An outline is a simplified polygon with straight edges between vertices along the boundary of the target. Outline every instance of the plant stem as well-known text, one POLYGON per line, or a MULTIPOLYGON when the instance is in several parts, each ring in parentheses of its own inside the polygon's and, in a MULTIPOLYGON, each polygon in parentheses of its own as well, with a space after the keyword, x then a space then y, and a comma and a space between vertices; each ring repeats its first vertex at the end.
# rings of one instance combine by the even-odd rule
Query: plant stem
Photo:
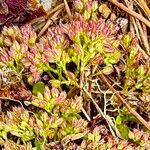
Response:
POLYGON ((64 4, 66 9, 66 11, 70 19, 71 21, 72 19, 72 15, 70 9, 68 5, 67 0, 64 0, 64 4))
POLYGON ((149 18, 150 16, 150 10, 145 1, 143 0, 137 0, 140 5, 148 16, 149 18))
POLYGON ((57 20, 57 16, 59 15, 62 10, 62 8, 60 9, 54 13, 52 17, 49 19, 48 20, 45 25, 42 29, 38 35, 38 38, 46 31, 51 23, 55 20, 57 20))
POLYGON ((144 23, 150 28, 150 21, 149 21, 143 17, 143 16, 128 8, 121 3, 120 3, 116 0, 108 0, 115 5, 129 14, 135 17, 144 23))

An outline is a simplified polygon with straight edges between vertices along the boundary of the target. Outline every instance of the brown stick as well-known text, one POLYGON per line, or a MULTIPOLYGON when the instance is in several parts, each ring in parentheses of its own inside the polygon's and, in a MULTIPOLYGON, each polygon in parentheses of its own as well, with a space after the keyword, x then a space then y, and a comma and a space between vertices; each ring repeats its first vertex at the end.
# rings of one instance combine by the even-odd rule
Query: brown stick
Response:
POLYGON ((150 46, 149 48, 148 38, 145 37, 147 36, 145 36, 141 25, 139 21, 140 20, 136 20, 136 22, 138 26, 141 39, 143 42, 143 46, 144 46, 147 53, 150 54, 150 46))
POLYGON ((64 8, 65 4, 64 6, 64 3, 62 3, 60 4, 51 10, 47 12, 47 16, 49 16, 55 12, 63 8, 64 8))
POLYGON ((116 0, 108 0, 112 3, 115 4, 115 5, 129 14, 135 17, 144 23, 150 28, 150 21, 149 21, 143 17, 143 16, 128 8, 121 3, 120 3, 116 0))
POLYGON ((64 0, 64 4, 65 4, 66 11, 70 19, 72 19, 72 15, 70 9, 66 0, 64 0))
POLYGON ((100 74, 99 77, 104 84, 114 93, 115 93, 116 96, 121 103, 125 105, 125 106, 129 111, 130 113, 136 117, 138 121, 142 123, 149 131, 150 129, 150 124, 147 123, 134 109, 132 109, 122 97, 118 92, 117 94, 117 92, 110 84, 107 80, 105 76, 102 74, 100 74))
POLYGON ((137 0, 140 5, 149 17, 150 17, 150 10, 145 1, 143 0, 137 0))
MULTIPOLYGON (((130 27, 130 31, 133 37, 135 37, 134 22, 133 24, 134 18, 133 16, 129 16, 130 27)), ((127 0, 125 0, 125 2, 128 8, 132 10, 133 10, 133 3, 131 3, 127 0)), ((145 24, 144 23, 144 25, 145 25, 145 24)))
POLYGON ((57 19, 57 17, 62 10, 61 8, 60 10, 59 10, 56 12, 54 14, 46 23, 45 25, 42 29, 38 35, 39 38, 47 29, 51 23, 57 19))

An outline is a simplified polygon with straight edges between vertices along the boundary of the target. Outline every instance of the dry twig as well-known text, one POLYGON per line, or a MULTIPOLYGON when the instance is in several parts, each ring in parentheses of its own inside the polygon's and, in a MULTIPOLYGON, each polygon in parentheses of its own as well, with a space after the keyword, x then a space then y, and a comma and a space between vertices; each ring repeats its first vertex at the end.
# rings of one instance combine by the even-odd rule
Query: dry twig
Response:
POLYGON ((70 9, 66 0, 64 0, 64 4, 65 4, 66 11, 70 19, 72 19, 72 15, 70 9))
MULTIPOLYGON (((130 30, 131 33, 133 37, 135 37, 135 33, 134 24, 134 17, 133 16, 129 16, 130 30)), ((133 10, 133 3, 130 3, 129 0, 125 0, 126 4, 129 9, 133 10)))
POLYGON ((150 9, 149 8, 144 0, 137 0, 140 5, 139 5, 145 12, 148 16, 149 18, 150 16, 150 9))
POLYGON ((42 29, 38 35, 39 38, 47 29, 52 22, 58 19, 57 17, 60 13, 62 10, 61 8, 59 11, 58 9, 57 13, 56 11, 53 16, 49 19, 48 20, 45 25, 42 29))
POLYGON ((136 22, 138 26, 141 39, 143 42, 142 42, 144 47, 145 47, 146 52, 149 54, 150 53, 148 41, 144 34, 144 32, 140 23, 139 20, 136 20, 136 22))
POLYGON ((108 0, 115 5, 129 14, 135 17, 144 23, 150 28, 150 21, 149 21, 143 17, 143 16, 128 8, 121 3, 120 3, 116 0, 108 0))
POLYGON ((99 113, 106 121, 107 122, 111 132, 114 137, 116 136, 114 131, 115 129, 114 130, 114 125, 112 121, 108 115, 103 113, 101 109, 95 101, 91 95, 86 89, 87 88, 83 87, 84 92, 87 94, 92 101, 94 105, 99 113))

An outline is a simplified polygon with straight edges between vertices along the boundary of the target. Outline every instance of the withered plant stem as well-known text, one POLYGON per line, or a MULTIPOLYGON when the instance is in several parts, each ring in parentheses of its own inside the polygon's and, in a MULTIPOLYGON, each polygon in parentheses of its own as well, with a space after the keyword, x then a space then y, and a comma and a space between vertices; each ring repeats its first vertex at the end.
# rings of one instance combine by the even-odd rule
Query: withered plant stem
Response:
POLYGON ((62 3, 60 4, 54 8, 47 12, 47 16, 49 16, 53 14, 55 12, 63 8, 64 8, 65 4, 64 6, 64 3, 62 3))
POLYGON ((145 47, 145 51, 146 50, 149 55, 150 53, 149 47, 150 49, 149 45, 148 40, 144 34, 142 27, 139 21, 140 20, 136 20, 137 25, 139 29, 140 36, 144 47, 145 47))
POLYGON ((145 1, 143 0, 137 0, 140 5, 149 17, 150 17, 150 10, 145 1))
POLYGON ((72 15, 70 9, 68 5, 67 0, 64 0, 64 4, 66 9, 66 11, 71 21, 72 18, 72 15))
POLYGON ((39 38, 46 30, 47 30, 49 26, 53 21, 57 20, 57 16, 59 15, 62 10, 63 9, 59 9, 58 11, 54 13, 50 19, 48 19, 45 25, 42 29, 38 35, 39 38))
MULTIPOLYGON (((134 38, 135 36, 135 32, 134 25, 133 20, 134 22, 134 17, 133 16, 129 16, 130 30, 131 33, 134 38)), ((131 3, 127 0, 125 0, 125 2, 128 8, 132 10, 133 10, 133 3, 131 3)))
POLYGON ((111 85, 107 80, 105 76, 102 74, 100 74, 99 77, 102 82, 114 93, 115 93, 116 96, 121 103, 124 104, 124 105, 132 115, 136 117, 137 120, 141 123, 149 130, 150 130, 150 124, 147 123, 135 110, 131 108, 128 104, 122 97, 118 92, 117 94, 117 92, 111 85))
POLYGON ((143 16, 128 8, 121 3, 116 0, 108 0, 115 5, 129 14, 135 17, 144 23, 150 28, 150 21, 149 21, 143 17, 143 16))

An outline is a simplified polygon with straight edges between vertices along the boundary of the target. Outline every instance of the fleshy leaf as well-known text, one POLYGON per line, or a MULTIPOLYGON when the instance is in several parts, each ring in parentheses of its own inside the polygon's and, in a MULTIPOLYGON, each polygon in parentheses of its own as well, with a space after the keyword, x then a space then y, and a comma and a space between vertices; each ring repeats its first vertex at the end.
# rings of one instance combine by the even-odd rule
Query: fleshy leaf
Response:
POLYGON ((43 82, 38 82, 34 84, 33 89, 32 91, 34 95, 38 95, 36 94, 39 93, 44 94, 44 90, 45 86, 43 82))

